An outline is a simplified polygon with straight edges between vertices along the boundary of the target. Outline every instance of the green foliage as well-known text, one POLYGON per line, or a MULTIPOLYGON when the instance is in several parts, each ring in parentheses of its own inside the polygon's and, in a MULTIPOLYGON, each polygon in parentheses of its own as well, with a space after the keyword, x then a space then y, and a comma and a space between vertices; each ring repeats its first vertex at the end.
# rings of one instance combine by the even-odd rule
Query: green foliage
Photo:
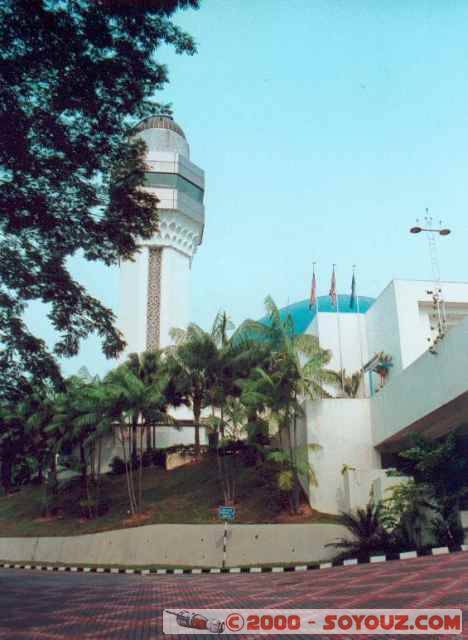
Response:
MULTIPOLYGON (((224 395, 222 384, 223 358, 224 354, 223 349, 227 339, 226 331, 229 325, 225 313, 219 321, 215 321, 212 333, 206 332, 194 323, 189 324, 186 330, 174 329, 170 333, 176 344, 168 349, 169 358, 168 365, 173 377, 180 380, 191 403, 194 417, 196 455, 200 454, 200 420, 202 407, 210 405, 215 406, 224 395)), ((225 426, 221 424, 221 430, 225 426)))
POLYGON ((126 465, 122 458, 118 456, 114 456, 111 461, 109 467, 110 465, 111 473, 112 473, 116 475, 120 475, 125 474, 126 470, 126 465))
POLYGON ((430 520, 430 514, 433 510, 434 505, 431 499, 431 494, 428 486, 424 484, 417 484, 413 479, 391 486, 387 491, 389 495, 382 502, 381 518, 386 529, 391 531, 397 542, 403 547, 414 549, 424 547, 424 531, 430 520))
POLYGON ((277 476, 278 487, 281 491, 292 492, 296 486, 296 478, 302 477, 313 486, 317 486, 317 481, 313 466, 309 460, 309 452, 319 451, 320 445, 311 445, 304 447, 296 447, 293 457, 288 450, 279 449, 273 450, 267 453, 266 458, 276 464, 278 469, 277 476))
POLYGON ((130 135, 136 122, 147 115, 169 111, 167 106, 156 103, 153 94, 168 82, 167 66, 156 59, 155 51, 162 45, 173 46, 177 53, 195 53, 194 40, 170 20, 177 8, 198 7, 198 0, 161 0, 142 3, 117 3, 104 0, 83 0, 68 2, 57 0, 4 0, 0 5, 0 59, 4 81, 0 95, 0 211, 0 329, 4 349, 0 353, 0 395, 9 396, 23 389, 28 376, 61 382, 61 373, 53 355, 72 356, 78 352, 80 341, 94 331, 102 338, 104 354, 114 358, 124 346, 121 334, 114 327, 114 314, 86 291, 69 273, 68 259, 78 253, 87 260, 115 266, 119 259, 131 259, 137 248, 137 238, 150 238, 158 228, 157 198, 143 189, 145 144, 130 135), (22 319, 25 305, 33 299, 49 304, 48 316, 59 337, 51 354, 45 343, 31 332, 22 319))
POLYGON ((347 375, 346 371, 347 370, 343 369, 337 373, 337 380, 342 388, 345 395, 349 398, 357 398, 360 389, 363 376, 362 371, 357 371, 351 374, 352 375, 347 375))
POLYGON ((331 358, 331 352, 321 349, 316 336, 296 333, 292 316, 281 317, 280 311, 270 296, 266 298, 265 305, 269 320, 265 323, 247 320, 238 331, 247 340, 257 341, 263 351, 261 361, 252 369, 248 378, 240 382, 242 391, 241 400, 249 410, 249 423, 258 422, 258 416, 268 410, 278 426, 281 443, 284 448, 284 460, 273 460, 282 466, 278 479, 283 489, 289 491, 291 511, 296 512, 299 506, 300 487, 299 476, 315 478, 309 464, 307 455, 305 460, 298 460, 298 454, 301 450, 297 443, 298 421, 304 418, 302 404, 305 397, 314 399, 330 397, 325 385, 336 383, 337 374, 325 368, 331 358))
POLYGON ((400 453, 398 466, 401 472, 414 478, 414 482, 426 493, 435 513, 432 522, 433 532, 440 544, 448 544, 455 546, 463 543, 463 531, 461 526, 459 512, 460 502, 468 492, 468 460, 461 447, 459 434, 452 432, 444 438, 437 440, 427 440, 421 437, 415 438, 413 446, 407 450, 400 453))
POLYGON ((351 537, 345 537, 327 545, 341 550, 337 557, 342 559, 349 557, 361 559, 366 559, 371 555, 375 555, 386 551, 391 548, 392 544, 391 536, 386 530, 382 516, 382 505, 369 502, 365 508, 358 508, 355 512, 347 513, 342 512, 338 519, 338 523, 345 527, 351 535, 351 537))

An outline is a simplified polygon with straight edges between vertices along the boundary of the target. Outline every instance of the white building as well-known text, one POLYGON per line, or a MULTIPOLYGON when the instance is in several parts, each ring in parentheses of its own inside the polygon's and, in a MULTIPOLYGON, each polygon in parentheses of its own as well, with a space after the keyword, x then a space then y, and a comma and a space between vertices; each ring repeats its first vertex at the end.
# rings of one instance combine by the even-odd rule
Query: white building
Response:
MULTIPOLYGON (((298 445, 320 444, 320 451, 309 454, 319 485, 303 484, 314 509, 334 513, 366 504, 371 490, 380 497, 390 482, 384 471, 392 462, 392 453, 408 446, 412 432, 435 437, 468 423, 468 283, 445 282, 440 285, 445 303, 446 336, 432 348, 438 329, 438 316, 434 318, 433 286, 431 282, 394 280, 386 287, 377 299, 359 296, 351 310, 349 296, 339 295, 337 307, 333 307, 328 296, 319 297, 317 309, 309 310, 309 301, 305 300, 281 309, 282 316, 292 315, 296 332, 316 334, 322 347, 333 353, 330 369, 345 369, 348 375, 361 370, 366 370, 357 398, 342 397, 304 402, 305 417, 299 428, 298 445), (392 358, 384 384, 373 368, 382 353, 392 358)), ((150 240, 141 243, 141 250, 134 261, 121 263, 121 281, 119 323, 127 344, 123 359, 129 353, 165 347, 171 342, 169 332, 173 327, 184 328, 190 320, 191 261, 203 238, 204 218, 204 172, 190 161, 189 146, 182 130, 170 117, 148 117, 137 126, 136 133, 148 146, 146 187, 159 197, 160 231, 150 240)), ((158 432, 158 446, 193 442, 193 430, 189 427, 178 431, 168 426, 158 432)), ((177 418, 190 419, 190 411, 184 410, 177 418)))
POLYGON ((120 267, 120 307, 118 317, 118 325, 127 343, 122 359, 132 352, 137 353, 167 346, 171 342, 169 332, 174 327, 185 328, 189 322, 191 291, 191 264, 195 253, 203 238, 204 220, 204 172, 190 160, 190 149, 183 130, 168 116, 147 117, 136 128, 136 136, 144 140, 148 146, 146 188, 157 195, 160 224, 159 232, 150 239, 140 242, 141 249, 134 261, 123 262, 120 267))
MULTIPOLYGON (((137 353, 166 347, 172 343, 170 332, 173 328, 186 328, 190 320, 191 284, 191 264, 198 247, 202 243, 205 217, 204 202, 205 179, 203 170, 190 161, 190 148, 182 128, 169 116, 153 116, 143 120, 135 129, 135 136, 144 140, 147 146, 147 159, 146 188, 158 197, 159 232, 150 239, 139 242, 140 250, 133 261, 122 262, 120 266, 120 288, 118 320, 117 324, 123 335, 127 345, 120 358, 123 362, 130 353, 137 353)), ((178 444, 190 444, 194 441, 193 426, 179 429, 168 426, 160 426, 157 435, 157 446, 163 448, 178 444)), ((181 421, 192 419, 191 411, 185 406, 176 409, 174 417, 181 421)), ((122 455, 115 442, 105 454, 109 460, 115 455, 122 455)), ((202 445, 207 443, 206 428, 201 427, 200 434, 202 445)))
POLYGON ((468 283, 440 282, 444 303, 446 335, 434 345, 438 330, 439 314, 433 299, 433 284, 425 281, 393 280, 376 299, 359 298, 355 309, 350 309, 350 296, 339 295, 338 314, 327 295, 318 299, 318 312, 308 310, 308 300, 282 309, 282 314, 291 313, 298 331, 317 335, 322 347, 332 350, 333 358, 329 368, 337 370, 345 367, 347 374, 363 369, 366 373, 356 398, 339 397, 304 403, 306 417, 300 426, 299 445, 319 444, 321 449, 308 455, 317 475, 318 487, 304 483, 312 505, 318 510, 332 513, 366 505, 371 489, 377 497, 382 497, 386 486, 395 482, 387 478, 385 468, 392 465, 392 453, 407 447, 411 442, 411 434, 418 433, 433 438, 468 424, 468 283), (381 353, 391 357, 391 367, 381 370, 387 374, 383 380, 372 368, 382 360, 381 353))

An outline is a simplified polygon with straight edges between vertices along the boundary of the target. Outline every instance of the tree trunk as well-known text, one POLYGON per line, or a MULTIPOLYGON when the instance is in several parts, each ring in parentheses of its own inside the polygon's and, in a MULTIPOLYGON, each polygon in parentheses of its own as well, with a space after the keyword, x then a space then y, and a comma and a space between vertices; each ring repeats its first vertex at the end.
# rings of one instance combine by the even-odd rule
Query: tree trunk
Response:
POLYGON ((200 454, 200 423, 201 407, 201 403, 199 400, 195 400, 193 406, 194 419, 195 437, 195 456, 198 458, 200 454))
POLYGON ((80 492, 82 497, 86 497, 87 493, 87 468, 84 445, 80 443, 80 472, 81 476, 80 481, 80 488, 81 486, 80 492))
POLYGON ((126 477, 128 494, 129 498, 130 511, 132 515, 135 515, 136 509, 135 501, 134 492, 132 484, 133 476, 131 469, 131 459, 129 460, 131 455, 129 451, 127 456, 127 449, 125 443, 125 430, 127 427, 124 428, 120 427, 121 440, 123 457, 125 465, 125 473, 126 477))
POLYGON ((130 455, 132 464, 136 460, 137 450, 137 424, 133 421, 132 428, 132 436, 131 457, 130 455))
POLYGON ((143 441, 144 435, 141 431, 140 438, 140 457, 138 475, 138 496, 137 511, 141 513, 142 507, 142 481, 143 459, 143 441))
POLYGON ((47 481, 45 487, 45 501, 44 514, 47 518, 51 513, 51 498, 54 498, 57 493, 57 477, 56 460, 56 456, 53 452, 51 461, 50 470, 47 476, 47 481))
POLYGON ((152 448, 151 435, 151 427, 146 427, 146 449, 147 451, 151 449, 152 448))
POLYGON ((293 487, 290 500, 291 509, 294 514, 298 513, 299 501, 299 494, 300 494, 296 460, 295 457, 295 439, 293 436, 293 432, 295 436, 296 424, 296 415, 294 410, 292 420, 293 424, 291 429, 291 420, 289 414, 287 416, 287 427, 289 443, 289 453, 291 469, 293 476, 293 487))
POLYGON ((6 496, 10 493, 12 485, 11 479, 12 471, 12 465, 10 456, 2 457, 0 467, 1 483, 3 487, 6 496))

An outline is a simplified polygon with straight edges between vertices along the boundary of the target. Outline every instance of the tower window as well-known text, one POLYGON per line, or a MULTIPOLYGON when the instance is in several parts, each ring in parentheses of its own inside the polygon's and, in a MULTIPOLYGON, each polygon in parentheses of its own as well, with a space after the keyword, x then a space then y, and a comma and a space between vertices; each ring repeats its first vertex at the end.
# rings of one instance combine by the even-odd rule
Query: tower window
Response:
POLYGON ((145 186, 157 188, 158 187, 176 189, 184 193, 198 202, 203 204, 203 199, 204 193, 202 189, 179 174, 156 172, 146 172, 145 177, 145 186))

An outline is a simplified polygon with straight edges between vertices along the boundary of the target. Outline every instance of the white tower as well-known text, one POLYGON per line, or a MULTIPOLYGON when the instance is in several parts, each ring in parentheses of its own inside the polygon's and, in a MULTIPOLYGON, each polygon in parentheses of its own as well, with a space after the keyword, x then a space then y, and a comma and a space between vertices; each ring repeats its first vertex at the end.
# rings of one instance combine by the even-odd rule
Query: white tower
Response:
POLYGON ((190 161, 190 150, 183 131, 169 116, 155 116, 144 119, 136 128, 136 135, 147 143, 148 150, 147 161, 146 188, 155 193, 159 199, 159 232, 149 240, 142 241, 140 251, 133 262, 127 261, 120 264, 120 305, 118 326, 123 333, 127 344, 123 357, 130 353, 162 348, 171 343, 169 332, 173 328, 185 328, 189 322, 191 287, 191 262, 198 246, 202 242, 204 223, 204 172, 190 161))

